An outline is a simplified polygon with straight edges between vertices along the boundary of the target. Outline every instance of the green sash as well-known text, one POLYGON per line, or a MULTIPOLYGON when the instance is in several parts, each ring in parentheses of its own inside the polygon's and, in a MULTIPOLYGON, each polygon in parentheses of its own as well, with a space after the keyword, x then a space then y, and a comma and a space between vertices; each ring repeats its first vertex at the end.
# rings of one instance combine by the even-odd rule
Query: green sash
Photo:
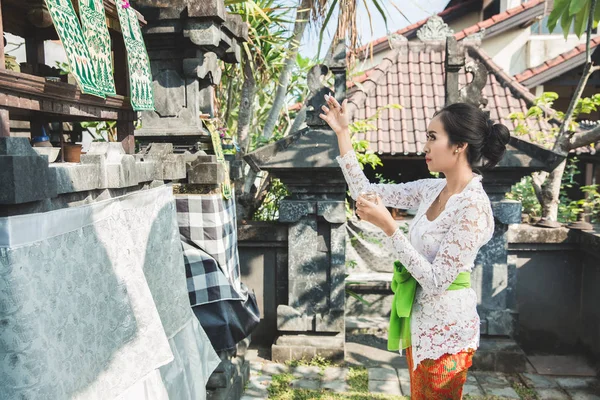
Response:
MULTIPOLYGON (((399 261, 394 261, 394 273, 391 285, 394 296, 392 304, 388 334, 388 350, 393 351, 410 347, 411 343, 410 324, 410 318, 417 287, 417 282, 399 261)), ((471 277, 471 272, 461 272, 447 290, 457 290, 471 287, 470 279, 471 277)))

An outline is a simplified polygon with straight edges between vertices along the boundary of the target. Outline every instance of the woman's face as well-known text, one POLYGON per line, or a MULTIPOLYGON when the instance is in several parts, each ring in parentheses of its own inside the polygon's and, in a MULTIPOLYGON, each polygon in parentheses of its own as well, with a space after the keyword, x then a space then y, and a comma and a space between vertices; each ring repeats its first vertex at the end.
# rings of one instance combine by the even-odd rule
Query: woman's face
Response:
POLYGON ((458 161, 460 153, 454 153, 458 146, 449 144, 449 137, 444 128, 439 116, 435 116, 431 121, 428 127, 427 140, 424 150, 426 157, 426 162, 430 172, 445 172, 455 167, 458 161))

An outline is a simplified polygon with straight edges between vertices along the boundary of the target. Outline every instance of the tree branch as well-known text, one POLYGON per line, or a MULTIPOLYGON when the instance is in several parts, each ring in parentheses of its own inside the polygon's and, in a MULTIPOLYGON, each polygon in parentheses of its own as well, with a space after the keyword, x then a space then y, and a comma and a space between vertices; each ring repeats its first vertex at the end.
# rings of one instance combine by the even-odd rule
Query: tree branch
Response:
POLYGON ((600 124, 594 128, 577 134, 572 137, 570 143, 570 149, 575 149, 580 147, 589 145, 596 142, 600 141, 600 124))
POLYGON ((543 204, 542 191, 542 187, 548 175, 548 172, 542 171, 539 172, 531 174, 532 178, 532 185, 534 189, 535 194, 540 204, 543 204))
POLYGON ((588 20, 586 36, 586 61, 581 78, 575 91, 561 125, 554 145, 553 150, 562 153, 567 153, 570 147, 569 138, 570 140, 569 130, 569 126, 577 105, 580 99, 589 78, 594 71, 590 49, 591 33, 593 25, 594 14, 597 0, 591 0, 591 8, 588 20))

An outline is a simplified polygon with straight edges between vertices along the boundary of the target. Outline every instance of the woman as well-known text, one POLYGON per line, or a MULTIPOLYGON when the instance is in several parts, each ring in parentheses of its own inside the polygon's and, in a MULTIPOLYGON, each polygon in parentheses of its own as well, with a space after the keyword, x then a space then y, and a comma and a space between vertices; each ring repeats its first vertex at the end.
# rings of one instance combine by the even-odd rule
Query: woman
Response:
POLYGON ((449 105, 437 113, 428 125, 427 140, 424 150, 426 163, 430 171, 443 173, 446 179, 427 179, 401 184, 371 184, 362 172, 352 148, 346 113, 346 100, 341 106, 332 96, 326 96, 327 104, 320 115, 336 133, 341 155, 338 159, 352 196, 356 201, 357 214, 361 219, 372 223, 382 229, 387 236, 385 248, 392 249, 396 262, 392 287, 395 293, 388 336, 388 348, 392 350, 405 349, 410 372, 412 400, 461 399, 464 385, 473 355, 479 344, 480 322, 476 309, 477 297, 470 285, 470 272, 479 249, 492 238, 494 222, 489 199, 482 187, 481 176, 473 172, 474 166, 483 159, 483 168, 493 167, 502 158, 510 135, 506 126, 489 121, 483 111, 472 105, 461 103, 449 105), (412 222, 407 236, 400 230, 386 207, 418 210, 412 222), (373 201, 368 200, 367 192, 375 193, 373 201))

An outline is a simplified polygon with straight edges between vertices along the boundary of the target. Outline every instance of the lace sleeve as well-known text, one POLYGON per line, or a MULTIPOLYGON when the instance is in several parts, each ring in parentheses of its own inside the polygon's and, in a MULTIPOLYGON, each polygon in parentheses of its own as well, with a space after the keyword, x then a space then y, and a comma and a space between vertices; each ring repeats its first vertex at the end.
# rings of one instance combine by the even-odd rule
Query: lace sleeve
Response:
POLYGON ((399 229, 391 236, 386 239, 395 251, 396 256, 418 282, 427 294, 440 294, 444 292, 462 271, 469 271, 472 267, 475 259, 480 248, 491 239, 494 227, 492 213, 488 201, 467 199, 468 203, 459 205, 462 209, 458 210, 452 225, 442 240, 435 258, 431 263, 414 248, 407 238, 399 229))
POLYGON ((354 151, 349 151, 342 157, 338 156, 337 160, 340 165, 346 181, 349 187, 351 197, 356 200, 359 194, 364 191, 374 191, 382 200, 383 204, 387 207, 406 209, 417 208, 421 200, 420 187, 424 184, 424 180, 398 184, 371 184, 364 174, 358 162, 356 155, 354 151))

